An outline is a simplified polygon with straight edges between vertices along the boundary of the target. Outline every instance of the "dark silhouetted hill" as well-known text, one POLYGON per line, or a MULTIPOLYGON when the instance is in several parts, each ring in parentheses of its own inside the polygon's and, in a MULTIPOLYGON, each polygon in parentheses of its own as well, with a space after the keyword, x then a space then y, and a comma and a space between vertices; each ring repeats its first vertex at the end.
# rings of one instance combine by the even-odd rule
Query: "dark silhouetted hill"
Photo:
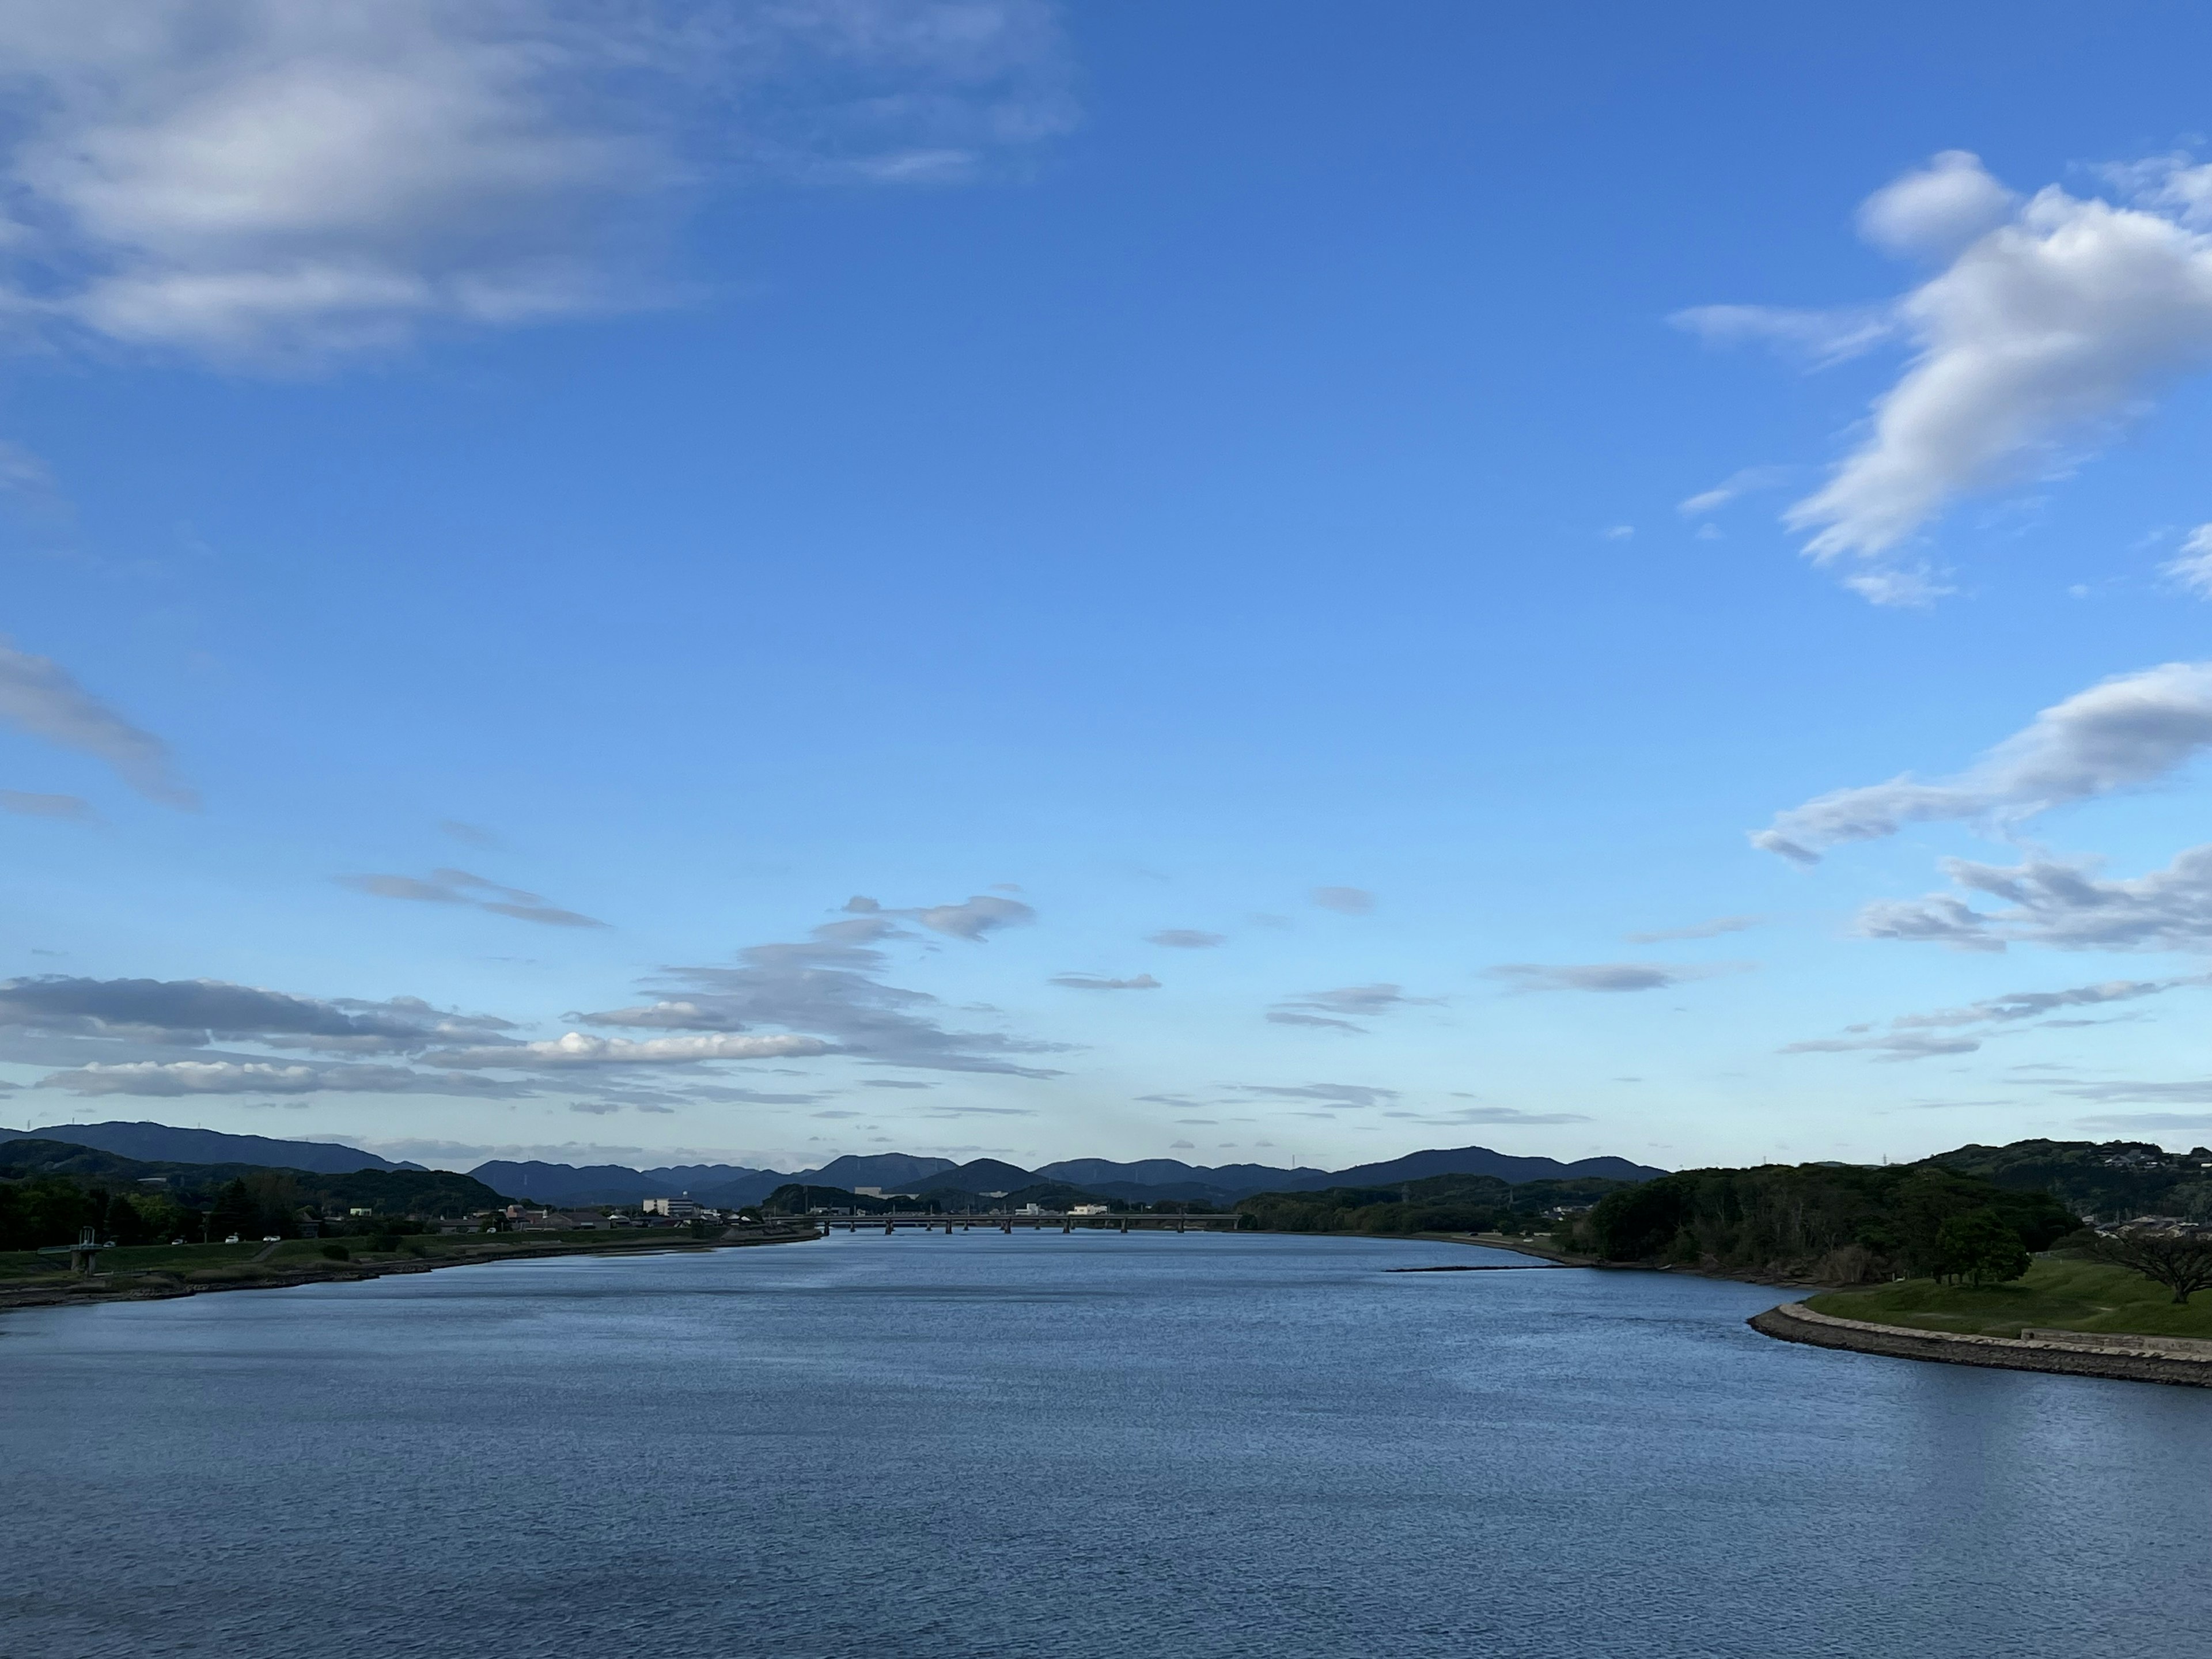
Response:
POLYGON ((88 1125, 56 1125, 24 1132, 0 1131, 0 1141, 27 1137, 91 1147, 131 1159, 200 1164, 228 1164, 346 1174, 359 1170, 420 1170, 419 1164, 392 1163, 376 1155, 338 1143, 298 1141, 172 1127, 149 1121, 112 1121, 88 1125))

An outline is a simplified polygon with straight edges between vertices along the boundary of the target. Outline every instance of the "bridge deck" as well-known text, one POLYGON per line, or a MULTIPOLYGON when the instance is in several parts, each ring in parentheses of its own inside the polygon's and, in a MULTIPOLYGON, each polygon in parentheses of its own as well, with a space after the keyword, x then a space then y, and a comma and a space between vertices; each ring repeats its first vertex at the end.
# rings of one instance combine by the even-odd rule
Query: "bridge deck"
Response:
POLYGON ((945 1231, 988 1230, 1010 1232, 1016 1228, 1127 1231, 1132 1230, 1213 1231, 1235 1228, 1243 1218, 1234 1212, 1072 1214, 1067 1212, 989 1212, 963 1214, 895 1212, 854 1216, 821 1215, 811 1218, 830 1231, 841 1229, 852 1232, 878 1228, 888 1232, 902 1228, 945 1231))

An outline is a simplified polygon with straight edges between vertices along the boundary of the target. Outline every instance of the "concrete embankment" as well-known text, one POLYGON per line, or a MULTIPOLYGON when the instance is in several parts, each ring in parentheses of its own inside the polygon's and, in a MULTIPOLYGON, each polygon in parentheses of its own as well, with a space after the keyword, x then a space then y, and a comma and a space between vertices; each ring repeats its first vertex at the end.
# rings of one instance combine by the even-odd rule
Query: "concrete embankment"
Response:
POLYGON ((1747 1321, 1753 1329, 1778 1340, 1893 1358, 2212 1389, 2212 1344, 2174 1339, 2082 1334, 2045 1329, 2016 1339, 1956 1334, 1850 1320, 1821 1314, 1800 1303, 1781 1304, 1747 1321))

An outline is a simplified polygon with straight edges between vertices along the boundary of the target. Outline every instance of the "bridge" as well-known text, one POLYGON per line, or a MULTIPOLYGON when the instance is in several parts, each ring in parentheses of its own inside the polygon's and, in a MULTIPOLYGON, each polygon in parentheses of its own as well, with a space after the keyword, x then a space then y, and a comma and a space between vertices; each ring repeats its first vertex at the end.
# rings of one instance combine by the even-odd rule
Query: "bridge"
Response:
POLYGON ((1068 1234, 1078 1229, 1127 1233, 1133 1231, 1233 1231, 1243 1218, 1235 1212, 1115 1212, 1078 1214, 1071 1212, 1022 1211, 953 1214, 923 1212, 810 1217, 830 1232, 842 1228, 849 1232, 880 1228, 887 1236, 902 1228, 950 1233, 980 1229, 1011 1235, 1018 1226, 1037 1231, 1050 1228, 1068 1234))

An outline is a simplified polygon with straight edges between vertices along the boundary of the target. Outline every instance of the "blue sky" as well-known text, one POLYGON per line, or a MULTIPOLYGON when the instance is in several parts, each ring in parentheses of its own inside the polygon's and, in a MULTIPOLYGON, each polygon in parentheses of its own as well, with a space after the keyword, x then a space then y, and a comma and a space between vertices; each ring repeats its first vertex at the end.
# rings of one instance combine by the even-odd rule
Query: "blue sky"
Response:
POLYGON ((1352 1163, 1434 1144, 1688 1163, 1892 1156, 2034 1134, 2212 1141, 2204 746, 2211 745, 2212 147, 2200 73, 2212 24, 2184 6, 1857 7, 1848 19, 1766 7, 1052 6, 1018 0, 395 3, 352 19, 289 0, 161 0, 125 27, 57 9, 0 21, 4 613, 0 613, 0 1115, 23 1124, 125 1116, 357 1142, 459 1168, 490 1155, 799 1164, 862 1151, 1352 1163))

